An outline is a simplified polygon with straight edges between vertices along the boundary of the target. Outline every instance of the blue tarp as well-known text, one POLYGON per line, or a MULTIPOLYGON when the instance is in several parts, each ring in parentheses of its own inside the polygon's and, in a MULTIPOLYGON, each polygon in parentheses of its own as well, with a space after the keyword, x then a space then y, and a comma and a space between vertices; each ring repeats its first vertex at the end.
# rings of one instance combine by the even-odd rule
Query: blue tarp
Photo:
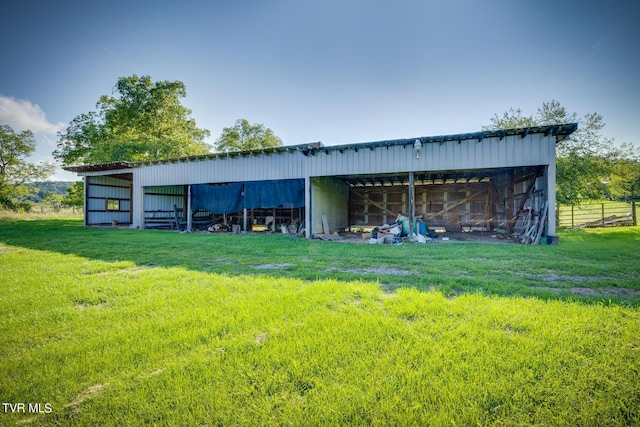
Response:
POLYGON ((206 184, 192 185, 191 192, 192 201, 191 206, 191 210, 206 210, 212 213, 219 214, 226 214, 240 211, 243 207, 242 190, 243 186, 242 182, 222 185, 212 185, 206 184))
POLYGON ((191 206, 192 210, 206 210, 214 214, 234 213, 243 209, 266 208, 296 208, 304 206, 304 180, 300 179, 287 180, 253 181, 244 183, 235 183, 220 185, 199 184, 193 185, 191 191, 192 201, 191 206))
POLYGON ((304 180, 300 179, 292 180, 253 181, 245 183, 245 207, 249 209, 258 208, 296 208, 304 206, 304 180))

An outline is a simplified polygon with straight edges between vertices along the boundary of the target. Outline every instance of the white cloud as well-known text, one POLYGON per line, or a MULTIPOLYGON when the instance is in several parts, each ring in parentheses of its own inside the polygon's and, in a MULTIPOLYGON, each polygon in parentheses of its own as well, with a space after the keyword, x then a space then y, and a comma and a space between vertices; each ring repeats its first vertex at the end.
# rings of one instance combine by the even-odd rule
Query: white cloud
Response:
POLYGON ((66 123, 60 122, 55 124, 51 123, 46 119, 46 115, 39 105, 30 102, 26 100, 16 99, 2 95, 0 95, 0 123, 9 125, 16 131, 20 131, 28 129, 35 133, 49 134, 54 135, 66 127, 66 123))

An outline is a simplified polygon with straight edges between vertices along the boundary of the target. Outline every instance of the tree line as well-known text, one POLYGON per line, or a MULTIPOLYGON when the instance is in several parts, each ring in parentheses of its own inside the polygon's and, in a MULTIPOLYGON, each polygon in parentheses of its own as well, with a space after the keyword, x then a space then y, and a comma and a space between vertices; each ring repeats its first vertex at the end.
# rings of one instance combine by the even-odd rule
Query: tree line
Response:
MULTIPOLYGON (((210 131, 198 127, 191 111, 182 105, 181 99, 187 96, 185 85, 179 81, 152 81, 150 76, 133 76, 118 79, 111 96, 104 95, 99 98, 95 110, 76 116, 64 131, 58 133, 57 147, 52 156, 64 166, 128 161, 133 162, 152 161, 222 152, 256 150, 281 146, 282 140, 262 124, 253 124, 245 119, 238 119, 231 127, 225 127, 212 146, 204 140, 210 136, 210 131)), ((572 204, 606 198, 636 198, 640 190, 640 150, 630 142, 617 147, 601 133, 605 125, 602 115, 592 113, 579 118, 576 113, 569 113, 557 100, 544 103, 535 114, 525 115, 521 109, 510 108, 501 115, 495 114, 483 130, 507 129, 578 122, 580 127, 571 137, 557 144, 557 195, 559 203, 572 204)), ((33 164, 24 160, 35 151, 35 140, 32 132, 27 130, 17 134, 10 126, 2 125, 0 132, 0 207, 11 209, 25 209, 38 188, 27 184, 45 179, 53 173, 55 167, 49 163, 33 164)), ((77 184, 67 190, 66 203, 82 203, 82 185, 77 184)))
POLYGON ((570 113, 556 100, 544 102, 535 114, 525 115, 520 108, 510 108, 500 116, 496 114, 491 119, 489 125, 483 127, 483 130, 494 130, 540 126, 568 123, 578 123, 578 129, 568 138, 556 144, 557 201, 562 204, 575 205, 583 202, 607 199, 616 199, 631 200, 640 196, 640 149, 632 143, 624 143, 620 146, 616 146, 611 138, 605 137, 602 133, 605 123, 603 117, 597 113, 589 113, 579 118, 575 112, 570 113))

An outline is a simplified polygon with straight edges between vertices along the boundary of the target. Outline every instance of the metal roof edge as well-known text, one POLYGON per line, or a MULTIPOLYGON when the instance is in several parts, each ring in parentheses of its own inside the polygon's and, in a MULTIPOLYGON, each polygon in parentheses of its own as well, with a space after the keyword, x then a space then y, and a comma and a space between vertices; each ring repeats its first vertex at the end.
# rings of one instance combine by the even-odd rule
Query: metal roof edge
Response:
POLYGON ((422 144, 431 143, 440 143, 475 139, 479 142, 486 138, 498 138, 502 139, 507 136, 519 135, 523 138, 528 135, 542 133, 546 136, 551 135, 556 137, 556 143, 566 139, 579 128, 577 123, 562 124, 497 130, 487 130, 477 132, 435 136, 427 136, 370 142, 327 146, 319 142, 244 151, 213 153, 203 155, 151 161, 133 162, 126 161, 98 164, 63 166, 64 170, 78 173, 98 171, 106 171, 120 169, 130 169, 149 165, 182 162, 188 162, 221 158, 268 154, 279 154, 285 152, 302 152, 305 156, 313 155, 317 152, 323 152, 327 154, 331 151, 337 151, 341 153, 346 150, 373 149, 381 147, 403 146, 412 145, 419 139, 422 144))
POLYGON ((67 171, 79 173, 85 172, 102 171, 124 169, 129 169, 133 168, 137 165, 131 162, 125 161, 116 162, 96 164, 78 165, 63 166, 62 169, 67 171))
POLYGON ((497 137, 501 139, 507 136, 519 135, 524 138, 526 135, 542 133, 546 136, 550 134, 557 137, 557 142, 567 138, 572 133, 577 130, 578 123, 567 123, 569 124, 547 125, 543 126, 481 131, 477 132, 435 136, 427 136, 370 142, 327 146, 320 149, 312 150, 311 154, 315 151, 338 151, 342 152, 345 150, 352 149, 356 151, 363 148, 368 148, 372 149, 382 147, 413 145, 417 139, 423 144, 428 143, 440 143, 452 141, 456 141, 460 142, 463 140, 476 139, 480 142, 486 138, 493 138, 497 137))

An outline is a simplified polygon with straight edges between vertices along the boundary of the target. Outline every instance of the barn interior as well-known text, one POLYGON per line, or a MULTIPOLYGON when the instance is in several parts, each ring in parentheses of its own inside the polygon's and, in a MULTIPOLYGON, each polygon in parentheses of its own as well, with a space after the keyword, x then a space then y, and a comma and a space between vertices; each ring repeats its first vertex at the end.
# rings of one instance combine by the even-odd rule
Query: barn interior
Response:
POLYGON ((189 229, 215 231, 236 231, 235 225, 246 231, 261 231, 282 232, 284 226, 287 233, 296 234, 299 230, 305 215, 304 206, 304 179, 281 180, 188 185, 178 186, 159 186, 145 187, 144 198, 145 228, 154 228, 189 229), (191 210, 191 219, 186 213, 191 210))
POLYGON ((340 186, 335 179, 343 183, 343 192, 333 192, 339 196, 330 201, 322 197, 314 197, 315 232, 319 231, 317 218, 321 211, 337 229, 356 230, 366 230, 396 221, 398 215, 423 220, 429 228, 451 232, 500 231, 507 233, 518 231, 528 208, 537 215, 543 210, 546 199, 546 168, 541 166, 511 168, 447 171, 436 171, 375 175, 359 175, 330 178, 315 178, 315 188, 340 186), (346 205, 347 209, 339 209, 340 200, 346 205))

